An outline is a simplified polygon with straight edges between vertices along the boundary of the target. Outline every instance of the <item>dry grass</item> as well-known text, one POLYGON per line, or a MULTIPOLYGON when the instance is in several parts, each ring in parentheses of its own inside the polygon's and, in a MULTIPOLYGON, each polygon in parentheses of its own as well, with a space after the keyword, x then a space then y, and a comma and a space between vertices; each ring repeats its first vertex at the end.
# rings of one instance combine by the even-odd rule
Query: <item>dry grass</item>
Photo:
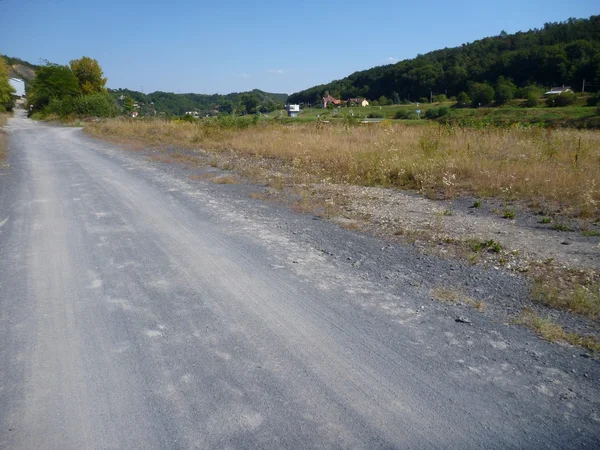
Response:
POLYGON ((435 287, 431 292, 432 297, 437 300, 449 303, 460 303, 465 304, 474 308, 481 312, 485 309, 485 303, 482 301, 473 299, 461 291, 457 289, 444 286, 439 287, 435 287))
POLYGON ((559 325, 554 322, 549 318, 542 318, 529 309, 525 309, 519 317, 515 321, 515 323, 523 325, 531 329, 543 338, 551 342, 565 342, 574 345, 583 347, 594 352, 600 352, 600 342, 595 336, 581 336, 576 333, 568 333, 559 325))
POLYGON ((548 306, 568 310, 595 320, 600 320, 600 275, 597 271, 571 270, 557 270, 551 267, 533 267, 534 282, 532 288, 532 298, 537 301, 548 306))
MULTIPOLYGON (((6 136, 4 131, 0 129, 0 167, 3 167, 6 163, 8 155, 7 142, 6 136)), ((10 114, 4 113, 0 113, 0 127, 6 125, 9 115, 10 114)))
POLYGON ((174 145, 184 148, 203 148, 210 151, 233 151, 240 156, 276 161, 293 177, 305 181, 326 180, 364 185, 377 185, 419 190, 427 196, 451 198, 465 192, 481 196, 496 196, 508 199, 521 199, 561 208, 568 215, 600 218, 600 133, 592 131, 527 129, 516 127, 508 129, 468 129, 436 126, 413 127, 385 122, 367 127, 321 126, 310 124, 280 125, 273 123, 263 123, 243 129, 222 127, 216 120, 196 124, 161 121, 112 121, 87 124, 87 130, 92 134, 120 139, 137 139, 152 145, 174 145))

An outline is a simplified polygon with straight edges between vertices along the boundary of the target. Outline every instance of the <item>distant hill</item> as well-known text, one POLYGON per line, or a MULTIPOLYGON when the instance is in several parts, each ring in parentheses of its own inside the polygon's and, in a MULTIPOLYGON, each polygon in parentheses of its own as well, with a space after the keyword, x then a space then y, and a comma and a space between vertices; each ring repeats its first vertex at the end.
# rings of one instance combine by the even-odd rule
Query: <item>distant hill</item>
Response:
MULTIPOLYGON (((343 79, 317 86, 292 94, 289 98, 290 103, 319 103, 326 92, 337 98, 365 97, 374 100, 384 96, 388 99, 417 101, 423 97, 429 98, 431 94, 445 94, 449 97, 468 90, 471 83, 476 82, 495 84, 500 76, 511 79, 519 87, 534 84, 545 87, 569 85, 576 91, 581 90, 584 79, 593 85, 592 90, 600 90, 600 16, 592 16, 588 19, 572 19, 559 23, 546 23, 543 28, 510 34, 503 32, 499 35, 482 39, 459 47, 438 50, 390 65, 380 66, 367 70, 356 72, 343 79)), ((453 32, 450 26, 448 33, 453 32)))
POLYGON ((281 108, 287 101, 288 94, 269 93, 256 89, 248 92, 232 93, 223 95, 219 94, 196 94, 192 93, 180 94, 159 91, 147 94, 140 92, 127 89, 109 89, 109 93, 116 99, 122 96, 129 96, 139 103, 145 105, 153 105, 154 110, 172 115, 182 115, 189 111, 198 111, 201 115, 225 111, 229 112, 234 106, 240 102, 243 96, 252 96, 256 98, 258 104, 263 106, 268 110, 272 110, 277 107, 281 108))
POLYGON ((35 76, 35 72, 39 66, 30 63, 14 57, 9 57, 4 55, 0 55, 2 57, 6 60, 10 68, 10 77, 22 79, 28 82, 32 80, 35 76))

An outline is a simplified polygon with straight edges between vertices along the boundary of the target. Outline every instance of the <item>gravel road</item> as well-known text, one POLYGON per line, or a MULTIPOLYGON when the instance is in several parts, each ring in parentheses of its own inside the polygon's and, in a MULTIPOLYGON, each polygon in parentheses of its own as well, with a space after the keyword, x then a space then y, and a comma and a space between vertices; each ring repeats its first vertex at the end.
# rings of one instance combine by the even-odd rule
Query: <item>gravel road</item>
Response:
POLYGON ((237 187, 190 180, 184 171, 150 162, 144 157, 86 137, 80 129, 50 126, 29 121, 20 110, 9 122, 10 166, 0 172, 0 449, 167 448, 403 448, 598 448, 600 444, 600 373, 598 361, 571 347, 545 343, 524 329, 503 322, 495 312, 527 291, 521 279, 436 259, 252 199, 240 194, 237 187), (490 305, 490 312, 479 313, 465 305, 444 305, 431 299, 431 287, 461 279, 470 280, 490 305), (456 322, 457 315, 466 315, 471 323, 456 322))

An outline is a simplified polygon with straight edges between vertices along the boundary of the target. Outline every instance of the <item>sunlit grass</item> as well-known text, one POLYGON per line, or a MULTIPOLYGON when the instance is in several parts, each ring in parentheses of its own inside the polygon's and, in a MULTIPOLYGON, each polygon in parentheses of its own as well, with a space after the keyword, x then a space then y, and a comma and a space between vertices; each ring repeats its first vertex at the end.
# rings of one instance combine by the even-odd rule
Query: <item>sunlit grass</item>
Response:
POLYGON ((148 121, 114 120, 86 125, 91 134, 122 139, 141 140, 147 144, 159 146, 177 146, 183 148, 202 148, 208 151, 232 151, 241 156, 277 161, 298 179, 418 190, 427 196, 448 198, 466 193, 482 197, 489 196, 530 201, 536 204, 544 202, 572 216, 599 217, 600 193, 600 132, 564 129, 551 131, 537 128, 477 129, 439 126, 415 127, 387 122, 357 126, 307 123, 291 125, 283 125, 266 121, 244 128, 221 126, 218 121, 203 121, 197 124, 154 120, 148 121))

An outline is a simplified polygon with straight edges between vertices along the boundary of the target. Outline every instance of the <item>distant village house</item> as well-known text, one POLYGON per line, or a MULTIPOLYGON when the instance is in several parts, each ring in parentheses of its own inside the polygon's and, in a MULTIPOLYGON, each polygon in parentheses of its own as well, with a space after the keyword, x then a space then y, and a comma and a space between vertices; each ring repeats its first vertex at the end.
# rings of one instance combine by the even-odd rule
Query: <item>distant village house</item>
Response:
POLYGON ((322 107, 325 108, 326 108, 329 103, 333 104, 335 106, 340 106, 342 102, 334 97, 330 95, 329 95, 322 98, 322 107))
POLYGON ((350 98, 347 100, 347 104, 348 106, 355 105, 364 107, 369 106, 369 102, 364 98, 350 98))
POLYGON ((298 116, 300 112, 300 105, 298 104, 287 104, 286 106, 286 110, 288 114, 288 117, 298 117, 298 116))
POLYGON ((564 86, 564 85, 561 87, 552 87, 550 91, 546 92, 545 95, 560 95, 564 93, 572 92, 571 87, 572 86, 564 86))

